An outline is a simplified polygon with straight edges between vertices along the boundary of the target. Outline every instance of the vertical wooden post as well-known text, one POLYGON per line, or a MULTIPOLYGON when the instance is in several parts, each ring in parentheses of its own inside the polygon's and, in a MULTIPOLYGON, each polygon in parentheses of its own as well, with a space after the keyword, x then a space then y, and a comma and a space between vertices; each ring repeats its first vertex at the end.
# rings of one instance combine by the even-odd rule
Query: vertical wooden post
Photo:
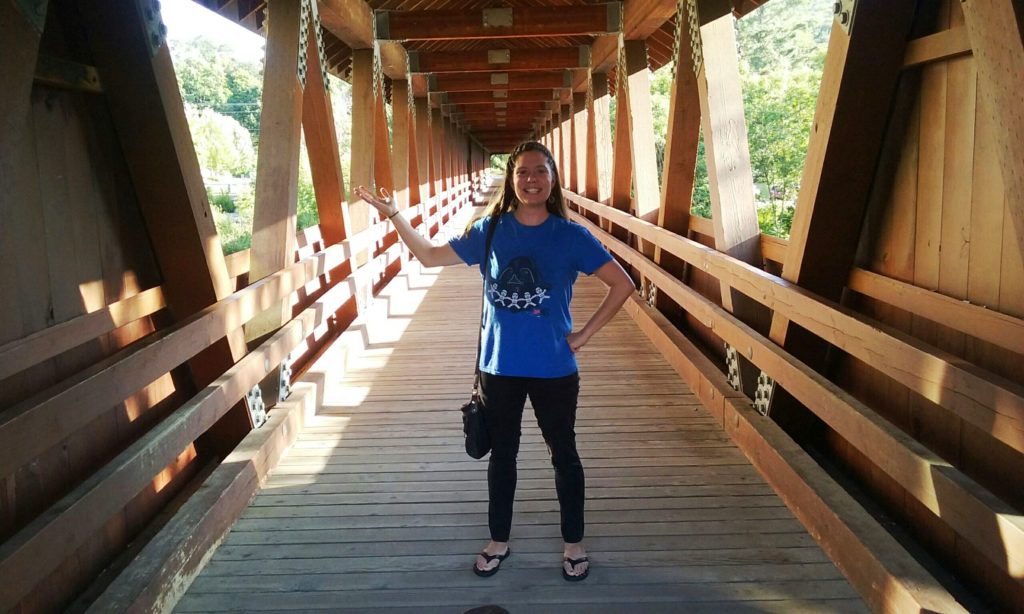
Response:
POLYGON ((413 131, 410 122, 410 112, 408 100, 408 91, 409 83, 405 80, 392 80, 392 165, 396 203, 401 208, 408 208, 410 201, 409 167, 410 159, 410 135, 413 131))
MULTIPOLYGON (((699 88, 716 249, 754 266, 761 268, 760 233, 753 196, 753 183, 736 48, 733 15, 727 14, 700 28, 703 51, 703 62, 697 78, 699 88)), ((762 306, 723 283, 721 287, 723 307, 756 329, 767 328, 768 313, 762 306)), ((741 357, 740 370, 743 391, 752 397, 756 387, 757 373, 745 357, 741 357)))
MULTIPOLYGON (((662 179, 661 202, 658 220, 658 225, 685 237, 688 231, 701 119, 698 86, 692 63, 693 50, 691 34, 683 14, 678 13, 677 20, 679 46, 675 60, 675 71, 671 88, 662 179)), ((682 279, 685 273, 685 263, 677 257, 656 248, 654 261, 675 277, 682 279)), ((682 314, 681 307, 662 293, 658 293, 656 304, 659 310, 671 319, 678 319, 682 314)))
MULTIPOLYGON (((261 145, 258 151, 252 241, 250 253, 250 282, 255 282, 279 271, 293 262, 295 249, 296 215, 303 86, 297 72, 300 38, 308 33, 300 25, 300 3, 283 0, 272 0, 268 5, 268 35, 260 129, 261 145)), ((245 333, 247 342, 255 342, 278 328, 291 317, 290 301, 284 298, 245 324, 245 333)), ((262 384, 264 398, 272 404, 278 400, 278 374, 274 373, 262 384)))
MULTIPOLYGON (((626 74, 620 62, 617 74, 615 128, 613 155, 613 173, 610 205, 622 211, 629 212, 632 208, 632 180, 633 174, 630 132, 631 128, 626 80, 626 74)), ((607 222, 604 230, 612 230, 614 236, 624 241, 628 241, 629 233, 625 229, 607 222)), ((624 40, 619 36, 620 51, 624 40)))
POLYGON ((1017 242, 1016 249, 1024 254, 1024 110, 1024 12, 1024 5, 1018 0, 987 0, 961 3, 965 21, 978 69, 978 85, 982 111, 992 116, 1009 213, 1016 231, 1017 242))
POLYGON ((573 160, 574 168, 572 190, 578 194, 584 194, 586 190, 588 131, 588 111, 586 105, 587 93, 573 93, 573 147, 575 155, 573 160))
MULTIPOLYGON (((432 178, 435 185, 435 195, 443 194, 447 188, 447 179, 445 171, 444 156, 444 151, 446 142, 445 135, 444 119, 440 108, 431 108, 432 118, 432 158, 434 165, 434 173, 432 178)), ((440 207, 440 202, 435 203, 440 207)))
POLYGON ((560 132, 562 136, 561 151, 561 176, 564 187, 570 187, 572 183, 573 172, 572 165, 572 141, 573 137, 572 130, 572 115, 571 96, 568 104, 560 105, 560 132))
MULTIPOLYGON (((351 157, 350 180, 353 187, 361 185, 372 188, 374 184, 374 120, 375 116, 374 95, 374 76, 373 72, 374 54, 373 49, 352 49, 352 90, 351 157)), ((369 226, 370 211, 366 205, 360 202, 352 191, 350 212, 351 230, 353 234, 360 232, 369 226)), ((359 257, 360 263, 365 261, 363 257, 359 257)))
POLYGON ((387 125, 385 96, 382 81, 374 84, 374 126, 373 153, 374 157, 373 172, 373 185, 377 188, 385 188, 389 190, 394 190, 394 180, 392 172, 390 138, 387 125))
POLYGON ((430 109, 428 97, 416 97, 414 101, 414 112, 416 148, 418 170, 420 174, 420 182, 419 189, 421 202, 429 199, 432 193, 431 146, 430 123, 430 109))
POLYGON ((414 99, 412 104, 407 106, 407 123, 409 134, 407 139, 408 171, 407 179, 408 189, 408 196, 407 207, 419 205, 423 198, 420 165, 420 145, 419 108, 414 99))
MULTIPOLYGON (((610 113, 610 98, 608 84, 608 78, 606 73, 592 73, 592 79, 593 97, 592 102, 593 107, 589 114, 588 135, 593 134, 593 147, 590 154, 594 157, 595 187, 594 195, 590 197, 604 204, 610 204, 612 189, 612 148, 610 113)), ((588 180, 588 194, 590 191, 590 184, 588 180)))

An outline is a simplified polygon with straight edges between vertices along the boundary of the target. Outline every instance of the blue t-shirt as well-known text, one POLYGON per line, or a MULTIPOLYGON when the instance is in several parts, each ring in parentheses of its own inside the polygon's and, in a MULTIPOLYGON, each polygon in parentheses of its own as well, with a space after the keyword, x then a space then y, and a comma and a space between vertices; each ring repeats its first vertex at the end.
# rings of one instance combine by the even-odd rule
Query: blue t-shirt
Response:
MULTIPOLYGON (((580 225, 552 214, 539 226, 524 226, 511 214, 505 214, 499 220, 493 239, 487 273, 480 362, 480 371, 498 375, 549 378, 563 377, 577 371, 577 362, 565 338, 574 327, 569 307, 573 285, 579 272, 590 274, 612 259, 610 254, 592 234, 580 225)), ((483 276, 484 268, 482 263, 487 231, 492 219, 488 216, 475 222, 468 233, 449 241, 456 254, 469 265, 479 265, 483 276)))

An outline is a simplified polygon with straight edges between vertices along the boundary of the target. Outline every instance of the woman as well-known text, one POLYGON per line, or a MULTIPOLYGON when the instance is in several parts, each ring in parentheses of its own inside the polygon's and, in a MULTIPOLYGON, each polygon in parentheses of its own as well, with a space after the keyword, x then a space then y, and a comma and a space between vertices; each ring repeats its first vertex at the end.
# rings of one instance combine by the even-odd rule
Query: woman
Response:
POLYGON ((574 430, 579 384, 575 354, 610 320, 634 290, 633 281, 586 228, 569 221, 556 166, 550 151, 540 143, 528 142, 520 145, 509 155, 502 192, 468 227, 463 235, 437 246, 417 233, 388 199, 379 199, 361 185, 356 194, 394 222, 400 237, 425 267, 478 263, 485 278, 485 303, 480 362, 483 409, 492 443, 488 472, 490 542, 484 548, 472 568, 477 575, 490 577, 510 554, 509 540, 517 475, 516 464, 525 399, 529 396, 554 466, 564 544, 562 576, 568 581, 581 581, 589 574, 589 560, 582 542, 584 529, 584 472, 576 448, 574 430), (608 294, 583 328, 573 333, 569 304, 578 272, 596 275, 609 286, 608 294), (486 266, 482 263, 489 225, 497 224, 486 266))

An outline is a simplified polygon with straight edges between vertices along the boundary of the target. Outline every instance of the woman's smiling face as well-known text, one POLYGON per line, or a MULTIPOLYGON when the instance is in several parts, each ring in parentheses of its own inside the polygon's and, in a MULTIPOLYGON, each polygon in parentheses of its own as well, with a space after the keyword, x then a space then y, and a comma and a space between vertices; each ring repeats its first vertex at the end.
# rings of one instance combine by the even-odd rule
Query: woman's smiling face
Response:
POLYGON ((513 182, 516 198, 522 203, 528 205, 545 205, 552 189, 552 170, 548 163, 547 157, 541 152, 529 150, 520 154, 515 162, 513 182))

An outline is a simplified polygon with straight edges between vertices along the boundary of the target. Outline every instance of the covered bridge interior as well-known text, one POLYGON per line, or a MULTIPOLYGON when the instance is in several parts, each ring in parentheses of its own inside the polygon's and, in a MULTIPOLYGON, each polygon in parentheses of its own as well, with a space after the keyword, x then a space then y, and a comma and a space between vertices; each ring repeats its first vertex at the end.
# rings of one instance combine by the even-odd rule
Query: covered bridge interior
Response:
MULTIPOLYGON (((489 159, 530 138, 543 141, 555 155, 573 219, 590 229, 631 273, 639 290, 601 342, 643 366, 648 346, 666 366, 614 380, 615 363, 581 362, 614 383, 624 411, 599 428, 628 431, 630 397, 656 393, 687 400, 657 419, 699 410, 705 418, 661 430, 714 429, 773 490, 855 593, 837 592, 835 607, 884 611, 1024 611, 1024 7, 1019 0, 838 0, 790 239, 759 234, 733 23, 763 3, 749 0, 383 0, 208 0, 200 4, 267 37, 252 248, 225 258, 212 218, 156 1, 147 0, 0 0, 0 573, 0 611, 165 611, 191 603, 189 590, 222 541, 308 423, 315 432, 331 383, 354 394, 373 359, 381 304, 392 318, 436 277, 440 295, 472 292, 475 284, 422 271, 397 242, 395 229, 351 196, 355 184, 393 188, 402 215, 435 241, 451 234, 494 188, 489 159), (669 64, 674 72, 662 178, 657 177, 648 71, 669 64), (326 81, 328 72, 352 83, 352 163, 345 186, 326 81), (301 137, 309 153, 320 225, 296 233, 296 192, 301 137), (690 215, 699 135, 706 151, 712 216, 690 215), (330 382, 318 363, 341 370, 330 382)), ((413 324, 431 321, 413 344, 450 333, 469 347, 477 303, 469 300, 401 316, 413 324), (465 322, 463 336, 440 327, 465 322)), ((434 366, 413 351, 409 376, 393 384, 403 405, 429 404, 416 379, 434 366)), ((455 423, 467 386, 455 375, 431 418, 455 423)), ((665 612, 686 595, 665 582, 627 598, 661 599, 665 612)), ((346 607, 289 587, 291 607, 346 607)), ((459 439, 440 435, 433 444, 458 453, 459 439)), ((613 588, 596 592, 612 612, 613 588)), ((471 357, 458 370, 470 381, 471 357)), ((371 597, 389 608, 385 591, 371 597)), ((209 608, 243 607, 229 600, 209 608)))

